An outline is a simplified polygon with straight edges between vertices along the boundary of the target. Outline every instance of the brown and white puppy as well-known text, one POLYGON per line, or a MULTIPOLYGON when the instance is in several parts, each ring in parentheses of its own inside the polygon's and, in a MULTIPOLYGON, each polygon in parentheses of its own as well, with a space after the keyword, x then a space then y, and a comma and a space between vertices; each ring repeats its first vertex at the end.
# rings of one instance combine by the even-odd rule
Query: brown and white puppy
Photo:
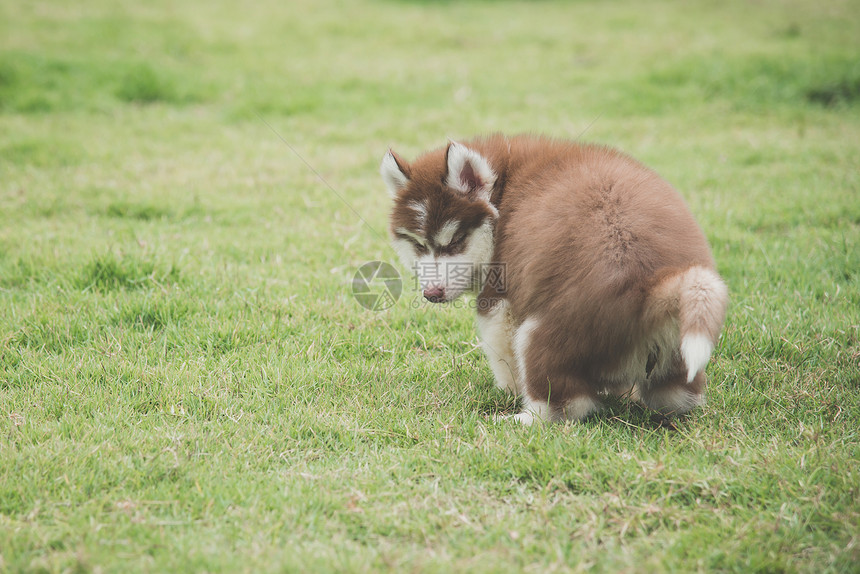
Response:
POLYGON ((683 413, 704 402, 705 367, 720 335, 729 294, 716 271, 707 241, 678 192, 651 170, 614 149, 531 136, 494 135, 436 149, 409 163, 390 150, 382 161, 381 174, 395 202, 389 225, 394 245, 404 264, 416 271, 426 299, 433 302, 450 302, 469 289, 477 290, 478 326, 483 346, 499 387, 523 396, 524 410, 514 418, 520 421, 582 419, 598 408, 600 395, 630 393, 651 408, 667 415, 683 413))

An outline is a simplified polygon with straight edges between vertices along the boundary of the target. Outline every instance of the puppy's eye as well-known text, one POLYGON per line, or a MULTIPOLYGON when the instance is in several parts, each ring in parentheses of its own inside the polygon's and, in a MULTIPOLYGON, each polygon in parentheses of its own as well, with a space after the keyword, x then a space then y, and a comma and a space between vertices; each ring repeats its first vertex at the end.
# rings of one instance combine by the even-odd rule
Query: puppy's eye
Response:
POLYGON ((398 237, 407 241, 413 245, 416 248, 421 251, 423 251, 427 249, 426 245, 420 241, 414 236, 398 233, 397 235, 398 237))
POLYGON ((453 239, 449 245, 451 247, 456 247, 462 245, 466 240, 468 236, 468 233, 461 233, 453 239))

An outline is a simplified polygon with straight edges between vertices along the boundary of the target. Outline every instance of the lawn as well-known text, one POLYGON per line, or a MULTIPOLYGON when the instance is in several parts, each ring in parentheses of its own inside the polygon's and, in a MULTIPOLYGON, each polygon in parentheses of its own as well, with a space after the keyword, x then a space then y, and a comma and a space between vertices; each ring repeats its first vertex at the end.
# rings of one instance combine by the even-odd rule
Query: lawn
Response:
POLYGON ((168 2, 34 0, 0 3, 0 572, 339 571, 857 572, 860 555, 860 5, 857 1, 596 2, 412 1, 168 2), (639 406, 618 400, 584 423, 522 427, 493 418, 516 411, 516 401, 495 389, 468 309, 423 305, 405 268, 402 297, 391 309, 372 313, 357 303, 351 292, 353 273, 367 261, 397 262, 386 236, 388 200, 377 166, 390 145, 408 158, 453 138, 495 131, 542 133, 617 146, 653 167, 681 191, 705 231, 732 298, 723 337, 709 365, 709 403, 673 425, 661 424, 639 406))

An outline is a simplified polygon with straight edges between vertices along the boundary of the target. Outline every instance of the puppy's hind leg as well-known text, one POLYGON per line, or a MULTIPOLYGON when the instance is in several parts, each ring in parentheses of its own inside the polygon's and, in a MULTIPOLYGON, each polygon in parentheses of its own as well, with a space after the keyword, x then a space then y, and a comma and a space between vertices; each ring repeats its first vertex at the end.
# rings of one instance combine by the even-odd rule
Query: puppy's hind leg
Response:
POLYGON ((518 422, 529 425, 536 421, 560 422, 565 421, 581 421, 600 408, 601 404, 597 397, 585 390, 586 386, 582 380, 574 377, 561 375, 549 378, 547 384, 536 390, 539 395, 544 388, 549 391, 547 396, 534 397, 530 385, 526 383, 526 391, 523 396, 523 410, 512 418, 518 422), (556 397, 552 395, 554 388, 556 397))
POLYGON ((691 382, 687 383, 687 366, 679 357, 666 373, 653 373, 647 384, 643 385, 640 394, 641 402, 651 409, 668 417, 680 415, 688 412, 698 406, 704 405, 706 381, 704 370, 699 370, 694 376, 691 382))
POLYGON ((561 355, 549 345, 554 338, 541 329, 540 322, 534 318, 529 318, 518 327, 514 337, 513 346, 523 391, 523 411, 514 417, 516 421, 529 425, 538 420, 549 421, 582 420, 599 407, 599 403, 590 385, 584 380, 568 372, 564 367, 561 355))

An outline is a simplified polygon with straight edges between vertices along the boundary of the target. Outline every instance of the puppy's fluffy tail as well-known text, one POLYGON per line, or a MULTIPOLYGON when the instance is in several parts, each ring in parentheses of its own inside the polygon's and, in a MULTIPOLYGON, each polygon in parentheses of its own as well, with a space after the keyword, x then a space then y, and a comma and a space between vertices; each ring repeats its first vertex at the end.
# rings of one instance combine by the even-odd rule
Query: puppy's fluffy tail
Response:
POLYGON ((696 266, 668 277, 656 285, 651 292, 649 311, 657 316, 669 314, 677 319, 680 329, 680 351, 687 369, 687 383, 692 382, 698 372, 704 369, 716 344, 725 318, 728 299, 728 290, 721 278, 712 269, 696 266))

